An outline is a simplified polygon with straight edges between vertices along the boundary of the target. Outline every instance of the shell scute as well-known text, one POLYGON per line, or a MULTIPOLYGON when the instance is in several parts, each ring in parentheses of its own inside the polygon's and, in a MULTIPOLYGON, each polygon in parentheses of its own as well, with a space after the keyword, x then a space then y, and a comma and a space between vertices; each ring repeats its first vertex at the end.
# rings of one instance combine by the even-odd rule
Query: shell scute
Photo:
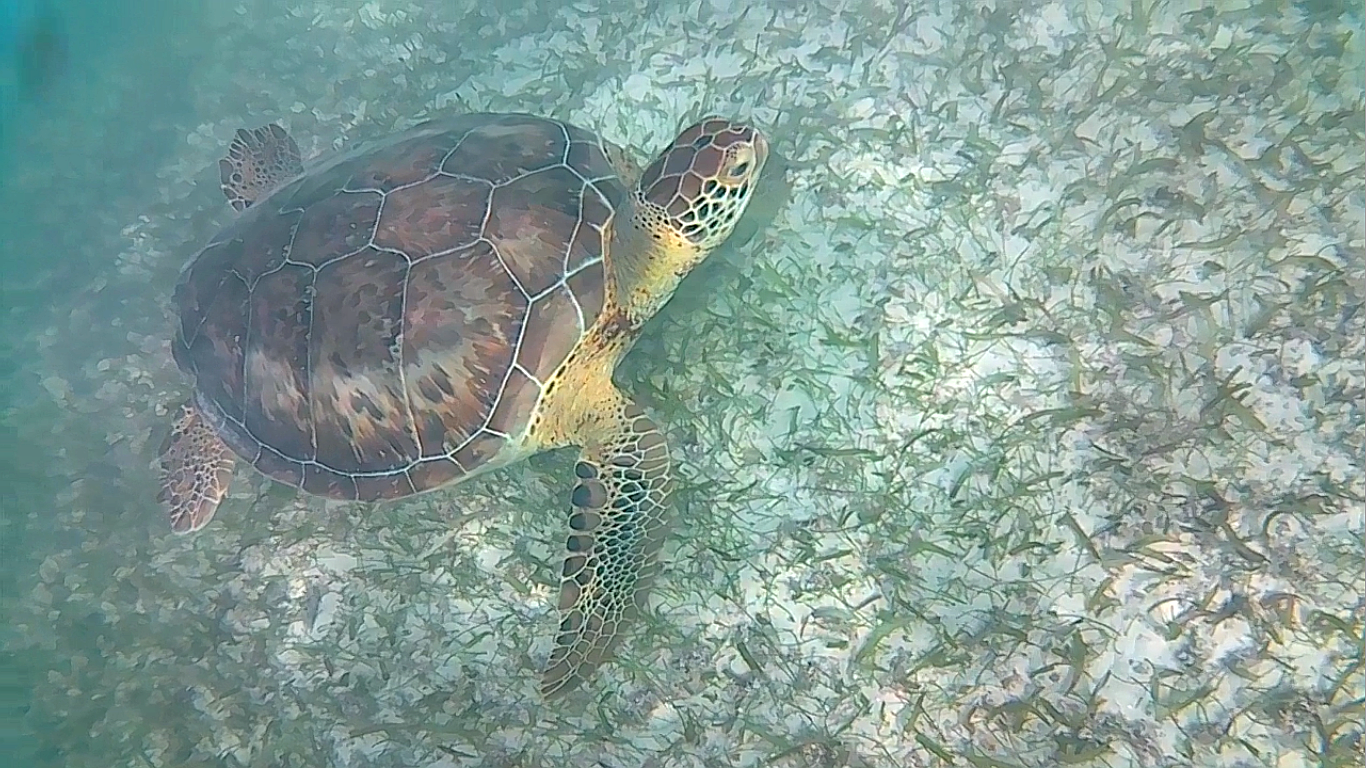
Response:
POLYGON ((263 446, 252 462, 259 471, 276 480, 296 487, 303 487, 305 472, 305 466, 304 462, 292 459, 276 451, 263 446))
POLYGON ((416 421, 422 456, 449 453, 470 439, 482 428, 483 420, 495 404, 525 317, 528 301, 496 259, 491 244, 481 243, 471 249, 414 264, 409 280, 409 309, 405 322, 404 353, 408 400, 415 414, 424 414, 416 421))
POLYGON ((314 312, 310 335, 309 379, 312 387, 311 417, 316 453, 308 458, 346 474, 400 466, 417 453, 417 443, 403 385, 402 333, 405 290, 409 268, 404 256, 367 247, 361 253, 318 269, 314 290, 314 312))
POLYGON ((403 140, 389 142, 373 148, 362 155, 362 161, 348 168, 344 188, 354 190, 373 190, 388 193, 432 179, 439 173, 443 162, 466 134, 462 131, 436 131, 416 134, 403 140))
POLYGON ((524 177, 494 190, 485 233, 496 244, 501 262, 529 298, 538 296, 563 279, 568 250, 578 227, 584 182, 568 170, 558 168, 524 177), (546 269, 545 264, 556 264, 557 269, 546 269))
POLYGON ((301 211, 289 249, 289 261, 318 267, 322 267, 356 253, 372 242, 384 196, 377 192, 361 191, 357 192, 338 192, 311 203, 301 211))
POLYGON ((568 149, 568 140, 563 126, 557 122, 523 115, 504 115, 495 118, 464 135, 456 147, 444 158, 439 170, 445 174, 475 178, 499 185, 524 176, 564 164, 568 149))
POLYGON ((473 179, 438 175, 426 181, 388 193, 384 199, 384 209, 374 233, 373 241, 376 246, 401 252, 416 261, 431 255, 469 246, 484 235, 492 189, 488 183, 473 179), (451 216, 450 211, 461 211, 459 216, 451 216))
POLYGON ((569 353, 582 334, 577 305, 573 295, 565 286, 560 285, 534 302, 527 316, 524 340, 518 350, 517 362, 520 367, 541 381, 549 377, 569 353))
POLYGON ((540 385, 528 375, 525 368, 519 365, 512 368, 503 387, 502 394, 489 419, 486 429, 499 434, 511 434, 518 428, 525 413, 529 412, 541 392, 540 385))
POLYGON ((268 279, 257 285, 250 308, 252 333, 246 340, 242 396, 244 425, 262 442, 292 456, 312 458, 312 383, 310 379, 310 331, 315 310, 311 297, 316 274, 311 268, 297 265, 284 265, 268 279))

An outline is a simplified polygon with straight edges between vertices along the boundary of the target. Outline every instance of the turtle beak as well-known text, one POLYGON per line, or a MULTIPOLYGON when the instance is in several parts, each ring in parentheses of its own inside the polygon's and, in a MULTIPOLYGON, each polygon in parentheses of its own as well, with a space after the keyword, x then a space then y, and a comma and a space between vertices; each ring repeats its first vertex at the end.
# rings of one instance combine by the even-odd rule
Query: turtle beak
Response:
POLYGON ((757 162, 761 168, 766 161, 769 155, 769 145, 768 141, 764 135, 756 130, 754 136, 753 146, 757 162))

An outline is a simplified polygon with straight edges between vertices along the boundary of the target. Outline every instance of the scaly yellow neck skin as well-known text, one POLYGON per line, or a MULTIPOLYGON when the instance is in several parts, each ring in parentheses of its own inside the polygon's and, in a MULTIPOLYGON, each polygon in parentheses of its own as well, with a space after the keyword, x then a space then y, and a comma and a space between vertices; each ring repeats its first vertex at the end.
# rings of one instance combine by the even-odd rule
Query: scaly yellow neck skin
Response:
POLYGON ((609 253, 607 298, 624 313, 628 333, 633 338, 639 330, 673 295, 681 281, 706 258, 710 249, 703 249, 663 223, 664 214, 637 199, 631 208, 623 211, 616 223, 609 253))
POLYGON ((538 449, 583 443, 596 438, 594 422, 605 394, 616 391, 612 381, 614 369, 638 338, 642 326, 671 298, 682 279, 710 253, 663 225, 661 212, 642 206, 636 217, 620 216, 608 252, 606 303, 600 317, 562 367, 541 409, 552 417, 533 425, 533 439, 538 449))

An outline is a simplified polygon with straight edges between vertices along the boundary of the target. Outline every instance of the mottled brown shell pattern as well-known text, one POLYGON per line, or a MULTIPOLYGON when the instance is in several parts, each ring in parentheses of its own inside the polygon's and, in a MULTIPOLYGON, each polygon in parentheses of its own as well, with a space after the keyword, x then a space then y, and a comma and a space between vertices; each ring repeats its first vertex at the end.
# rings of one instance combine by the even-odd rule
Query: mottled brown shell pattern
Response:
POLYGON ((466 115, 424 125, 336 158, 300 177, 246 210, 188 265, 175 291, 180 320, 173 348, 176 361, 197 380, 197 404, 227 444, 264 474, 314 494, 340 499, 378 500, 422 492, 515 457, 543 386, 601 312, 604 301, 604 249, 615 210, 627 194, 594 134, 555 121, 525 115, 466 115))

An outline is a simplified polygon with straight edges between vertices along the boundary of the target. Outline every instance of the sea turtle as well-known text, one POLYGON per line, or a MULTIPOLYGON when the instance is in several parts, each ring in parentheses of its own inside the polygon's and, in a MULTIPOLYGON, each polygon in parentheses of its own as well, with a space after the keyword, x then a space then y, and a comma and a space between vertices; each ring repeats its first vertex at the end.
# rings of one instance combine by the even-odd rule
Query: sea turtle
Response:
POLYGON ((196 383, 160 451, 161 499, 176 532, 198 531, 214 516, 239 458, 272 479, 326 498, 371 501, 403 497, 464 480, 546 449, 577 445, 558 607, 561 621, 541 689, 547 697, 576 686, 608 657, 653 568, 669 504, 671 461, 662 432, 638 405, 612 383, 613 370, 646 322, 670 298, 681 279, 729 236, 752 195, 769 150, 764 136, 751 126, 711 116, 688 127, 641 172, 622 151, 584 129, 558 120, 522 114, 465 114, 427 122, 304 169, 297 143, 277 124, 238 132, 220 166, 222 190, 240 213, 183 269, 175 290, 174 360, 196 383))

